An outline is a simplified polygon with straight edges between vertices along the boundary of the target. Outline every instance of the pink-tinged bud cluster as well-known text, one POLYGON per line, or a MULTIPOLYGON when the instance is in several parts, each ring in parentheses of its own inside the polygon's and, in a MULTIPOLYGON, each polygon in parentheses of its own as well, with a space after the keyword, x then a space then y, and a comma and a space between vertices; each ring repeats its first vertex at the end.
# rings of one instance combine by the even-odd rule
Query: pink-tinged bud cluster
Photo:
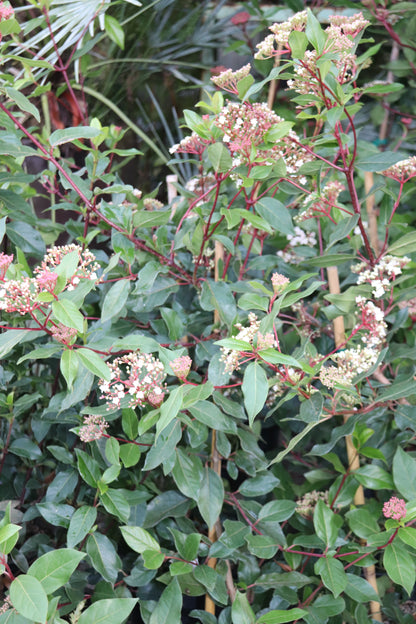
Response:
POLYGON ((63 247, 53 247, 47 251, 40 265, 34 268, 35 277, 31 278, 24 276, 19 279, 7 280, 5 275, 14 257, 0 254, 0 310, 10 313, 16 312, 21 315, 30 314, 37 309, 44 310, 50 306, 50 301, 39 301, 39 294, 44 293, 53 294, 58 281, 58 274, 55 270, 66 255, 72 252, 76 252, 79 258, 78 263, 73 273, 68 279, 61 290, 73 290, 82 279, 86 279, 99 282, 96 271, 100 268, 93 254, 88 250, 84 250, 78 245, 68 245, 63 247))
POLYGON ((224 90, 234 94, 238 96, 238 82, 250 74, 251 66, 250 64, 246 64, 246 65, 239 69, 235 71, 227 69, 219 74, 211 77, 211 81, 217 86, 224 90))
POLYGON ((281 274, 277 273, 273 273, 271 279, 272 284, 274 293, 277 294, 281 294, 286 287, 290 282, 289 278, 286 277, 281 274))
POLYGON ((84 422, 83 426, 79 429, 79 435, 80 439, 84 442, 91 442, 100 439, 105 433, 109 425, 103 417, 99 415, 89 415, 84 417, 84 422))
POLYGON ((307 12, 305 11, 294 14, 290 19, 285 22, 279 23, 275 23, 271 26, 269 28, 273 34, 268 36, 261 42, 257 45, 258 51, 255 55, 255 59, 268 59, 281 53, 282 48, 288 51, 289 37, 294 30, 303 31, 307 22, 307 12))
POLYGON ((14 11, 12 7, 4 5, 3 2, 0 5, 0 20, 5 20, 9 19, 14 16, 14 11))
POLYGON ((0 608, 0 615, 1 615, 7 612, 8 610, 13 608, 13 606, 11 602, 10 595, 6 596, 0 608))
POLYGON ((319 375, 320 380, 323 385, 329 388, 334 388, 335 385, 349 386, 350 384, 349 378, 345 376, 345 372, 342 368, 338 368, 334 366, 327 366, 321 368, 319 375))
POLYGON ((384 175, 400 182, 404 183, 416 176, 416 156, 412 156, 393 165, 389 168, 381 172, 384 175))
POLYGON ((188 356, 182 356, 177 358, 170 362, 170 366, 174 373, 181 381, 185 381, 190 371, 192 364, 192 359, 188 356))
POLYGON ((168 151, 172 154, 176 153, 180 153, 195 154, 201 157, 206 148, 212 141, 203 139, 198 135, 194 131, 189 137, 185 137, 181 142, 172 146, 168 151))
POLYGON ((72 345, 75 341, 78 332, 75 328, 71 328, 66 326, 59 322, 56 326, 51 327, 51 333, 54 339, 63 344, 68 345, 72 345))
POLYGON ((3 253, 0 253, 0 281, 4 280, 7 271, 9 267, 13 260, 13 255, 7 255, 3 253))
POLYGON ((108 409, 113 409, 121 406, 121 402, 126 396, 130 399, 128 405, 132 407, 140 406, 146 403, 158 408, 163 401, 166 389, 164 382, 166 375, 163 364, 150 354, 133 352, 116 359, 107 365, 111 371, 111 381, 100 380, 99 387, 102 393, 101 398, 106 400, 108 409))
POLYGON ((299 137, 292 129, 282 138, 276 141, 270 140, 269 145, 263 146, 268 143, 267 133, 275 127, 279 126, 284 120, 271 110, 266 103, 255 103, 245 102, 241 103, 229 102, 221 110, 213 123, 224 132, 223 140, 233 157, 233 165, 237 166, 241 164, 272 164, 283 157, 288 175, 296 174, 301 166, 313 158, 308 154, 298 145, 299 137))
POLYGON ((340 182, 335 180, 328 183, 322 191, 321 194, 314 192, 307 196, 301 206, 301 212, 293 219, 298 223, 311 218, 318 218, 322 216, 329 217, 333 207, 335 207, 339 195, 346 187, 340 182))
POLYGON ((387 518, 391 518, 398 521, 403 520, 406 516, 406 505, 404 500, 393 496, 384 504, 383 509, 383 515, 387 518))
POLYGON ((66 255, 73 252, 77 252, 79 260, 73 275, 69 278, 69 282, 65 289, 69 290, 73 290, 75 286, 79 283, 81 279, 86 279, 97 282, 98 280, 97 272, 101 267, 96 261, 95 255, 89 250, 73 244, 62 246, 54 246, 48 250, 40 266, 34 269, 34 273, 38 276, 47 271, 51 271, 60 264, 66 255))

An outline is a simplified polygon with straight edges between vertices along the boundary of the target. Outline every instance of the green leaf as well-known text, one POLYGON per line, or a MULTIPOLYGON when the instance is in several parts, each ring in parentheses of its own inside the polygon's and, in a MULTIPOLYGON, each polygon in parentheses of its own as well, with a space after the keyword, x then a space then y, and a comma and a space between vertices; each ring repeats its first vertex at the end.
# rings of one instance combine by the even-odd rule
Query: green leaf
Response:
POLYGON ((138 553, 142 553, 146 550, 154 550, 160 553, 160 547, 157 541, 152 537, 148 531, 137 526, 125 526, 123 527, 119 527, 124 539, 131 549, 138 553))
POLYGON ((227 338, 216 341, 214 344, 218 345, 226 349, 245 352, 252 352, 252 345, 248 342, 241 340, 233 338, 227 338))
POLYGON ((356 258, 351 254, 340 253, 338 254, 326 254, 312 258, 309 258, 302 263, 310 267, 320 267, 337 266, 344 263, 348 261, 352 261, 356 258))
POLYGON ((375 490, 384 489, 392 490, 394 487, 392 478, 390 474, 380 467, 374 464, 370 464, 362 467, 354 472, 354 476, 364 487, 375 490))
POLYGON ((82 541, 86 535, 90 532, 96 520, 97 515, 97 511, 96 507, 92 507, 85 505, 75 511, 71 518, 67 534, 67 544, 68 548, 72 548, 82 541))
POLYGON ((357 508, 346 513, 350 528, 358 538, 366 539, 375 533, 379 532, 380 528, 376 519, 372 513, 365 509, 357 508))
POLYGON ((403 542, 414 549, 416 548, 416 529, 411 527, 401 527, 398 531, 398 536, 402 542, 403 542))
POLYGON ((107 381, 111 381, 111 372, 109 368, 105 363, 101 357, 95 352, 88 348, 77 348, 77 354, 83 365, 94 374, 101 378, 107 381))
POLYGON ((319 393, 314 393, 309 399, 301 403, 299 417, 299 419, 306 423, 315 422, 319 421, 322 414, 323 408, 323 396, 319 393))
POLYGON ((116 489, 110 488, 100 495, 100 500, 103 505, 107 511, 111 514, 116 516, 123 522, 127 522, 129 518, 130 514, 130 506, 124 495, 116 489))
POLYGON ((164 590, 159 600, 150 617, 149 624, 181 624, 182 592, 176 577, 175 577, 164 590))
POLYGON ((265 504, 260 510, 258 517, 258 522, 282 522, 289 519, 294 513, 296 509, 296 502, 288 500, 278 499, 265 504))
POLYGON ((100 130, 96 128, 87 126, 77 126, 77 127, 61 129, 54 131, 50 136, 49 141, 51 146, 53 147, 79 139, 88 139, 96 137, 100 134, 100 130))
POLYGON ((138 445, 131 443, 126 443, 121 446, 119 454, 121 460, 125 468, 129 468, 136 465, 139 462, 141 455, 140 447, 138 445))
POLYGON ((104 27, 107 34, 112 41, 120 48, 124 51, 125 35, 123 29, 121 25, 117 19, 105 12, 104 21, 104 27))
POLYGON ((117 281, 113 284, 106 294, 102 305, 101 320, 103 323, 114 317, 118 317, 126 303, 130 292, 130 281, 126 279, 117 281))
POLYGON ((398 239, 391 244, 386 253, 398 256, 403 256, 412 253, 416 251, 416 231, 412 231, 399 237, 398 239))
POLYGON ((237 307, 230 286, 224 282, 216 282, 211 279, 206 279, 203 283, 200 298, 200 303, 203 310, 210 311, 217 310, 221 320, 224 324, 231 325, 237 314, 237 307))
POLYGON ((307 611, 297 608, 285 610, 274 610, 270 611, 259 618, 256 622, 256 624, 285 624, 300 619, 307 614, 307 611))
POLYGON ((232 167, 232 158, 229 151, 223 143, 217 142, 208 146, 207 151, 208 158, 215 172, 224 172, 229 171, 232 167))
POLYGON ((67 299, 59 301, 54 301, 52 304, 52 310, 54 315, 57 320, 67 327, 73 328, 77 329, 80 333, 84 333, 84 318, 76 306, 72 301, 67 299))
POLYGON ((320 575, 323 583, 333 594, 336 599, 346 588, 348 581, 343 565, 339 560, 332 557, 322 557, 315 563, 315 573, 320 575))
POLYGON ((413 375, 411 378, 405 381, 399 382, 394 382, 386 388, 379 393, 378 398, 379 401, 395 400, 400 398, 404 398, 409 399, 411 396, 416 394, 416 388, 414 382, 413 375))
POLYGON ((362 603, 370 601, 375 601, 380 602, 380 598, 378 594, 374 589, 370 583, 363 578, 359 576, 352 574, 347 573, 347 584, 344 591, 351 598, 355 601, 362 603))
POLYGON ((333 547, 337 539, 339 530, 342 525, 342 518, 334 513, 322 500, 319 500, 315 507, 313 520, 315 531, 318 537, 326 544, 327 548, 333 547))
POLYGON ((163 563, 165 559, 165 555, 163 553, 152 550, 145 550, 142 554, 144 566, 149 569, 158 569, 163 563))
POLYGON ((176 418, 182 406, 183 394, 183 386, 179 386, 170 394, 167 400, 163 402, 160 411, 160 417, 156 425, 156 440, 157 440, 162 431, 176 418))
POLYGON ((231 616, 232 624, 254 624, 255 620, 255 616, 246 596, 246 595, 238 591, 237 590, 235 598, 233 602, 231 612, 231 616))
POLYGON ((343 219, 342 218, 331 233, 329 239, 329 244, 326 249, 328 249, 333 246, 336 242, 340 240, 344 240, 355 227, 357 224, 360 215, 353 215, 343 219))
POLYGON ((258 352, 262 359, 269 363, 276 364, 282 364, 282 365, 294 367, 302 369, 302 365, 294 358, 291 356, 281 353, 277 349, 269 348, 258 352))
POLYGON ((118 571, 121 566, 120 561, 114 546, 108 537, 98 532, 95 532, 89 536, 86 543, 86 551, 90 559, 93 566, 101 575, 105 580, 113 584, 116 582, 118 575, 118 571))
POLYGON ((173 517, 181 517, 185 516, 189 509, 190 503, 184 496, 175 490, 168 490, 157 496, 148 504, 145 518, 143 522, 143 528, 150 528, 159 524, 164 518, 173 517))
POLYGON ((30 332, 30 330, 8 330, 5 332, 0 334, 0 359, 3 359, 13 348, 16 345, 24 339, 30 332))
POLYGON ((46 594, 51 594, 67 583, 80 562, 85 556, 85 554, 72 549, 66 549, 62 548, 48 552, 37 559, 28 569, 27 574, 37 579, 41 584, 46 594))
POLYGON ((98 462, 89 455, 84 451, 80 449, 75 450, 77 457, 78 470, 81 476, 87 484, 94 488, 98 488, 97 484, 101 476, 101 470, 98 462))
POLYGON ((399 541, 395 540, 385 548, 383 562, 386 571, 391 580, 404 588, 410 596, 411 595, 415 582, 416 578, 414 558, 409 554, 404 546, 399 541))
POLYGON ((44 519, 52 525, 61 527, 68 528, 70 520, 74 512, 74 508, 69 505, 65 504, 57 504, 53 502, 46 502, 42 503, 39 503, 36 505, 38 510, 41 514, 44 519))
POLYGON ((208 426, 209 428, 214 429, 228 433, 235 434, 237 430, 236 422, 229 416, 220 411, 216 405, 208 401, 202 400, 188 409, 196 419, 196 420, 208 426))
POLYGON ((263 368, 258 363, 254 362, 248 365, 244 373, 242 388, 244 399, 244 403, 249 419, 249 425, 252 426, 255 416, 263 409, 268 393, 268 383, 267 376, 263 368))
POLYGON ((405 499, 410 500, 416 499, 416 460, 413 458, 400 447, 398 447, 393 459, 393 478, 395 487, 405 499))
MULTIPOLYGON (((19 537, 19 532, 22 528, 17 525, 9 523, 10 524, 6 524, 0 528, 0 553, 6 555, 10 553, 13 549, 16 544, 19 537)), ((8 522, 7 513, 6 511, 6 515, 3 517, 2 522, 8 522)))
POLYGON ((363 153, 358 155, 357 159, 355 161, 355 166, 362 171, 373 172, 381 172, 407 157, 403 152, 393 152, 389 151, 369 153, 363 150, 363 153))
POLYGON ((270 465, 281 462, 287 454, 291 452, 302 439, 316 426, 322 422, 324 422, 323 418, 322 420, 308 424, 300 433, 292 437, 286 449, 280 451, 274 459, 270 463, 270 465))
POLYGON ((249 552, 255 556, 260 559, 272 559, 275 555, 280 545, 276 539, 272 537, 264 535, 251 534, 245 537, 247 543, 249 552))
POLYGON ((172 471, 172 475, 178 488, 184 495, 197 501, 199 497, 199 492, 201 483, 204 476, 204 472, 201 460, 192 454, 187 454, 185 450, 181 448, 176 448, 176 461, 172 471))
POLYGON ((41 624, 45 624, 48 608, 48 600, 44 589, 39 581, 32 576, 21 574, 11 583, 9 593, 13 606, 20 614, 34 622, 41 624))
POLYGON ((38 109, 32 104, 28 98, 19 91, 11 87, 6 87, 5 90, 8 96, 13 100, 20 110, 27 112, 35 118, 38 123, 40 123, 40 117, 38 109))
POLYGON ((326 36, 319 22, 309 8, 308 10, 307 21, 305 31, 306 36, 309 41, 318 53, 322 53, 325 45, 326 40, 326 36))
POLYGON ((272 197, 264 197, 256 201, 255 208, 256 212, 278 232, 286 235, 289 234, 294 234, 294 229, 291 216, 289 210, 285 207, 283 203, 272 197))
POLYGON ((132 408, 123 408, 122 411, 122 427, 123 431, 129 440, 135 440, 138 434, 138 420, 137 416, 135 412, 132 408))
POLYGON ((60 365, 60 369, 63 376, 64 377, 69 389, 71 389, 74 381, 77 376, 79 367, 79 359, 77 353, 74 349, 65 349, 61 356, 60 365))
POLYGON ((209 467, 205 467, 205 471, 204 478, 201 485, 197 502, 199 510, 209 529, 213 527, 220 514, 223 505, 224 495, 224 488, 220 476, 209 467))
POLYGON ((209 591, 213 591, 215 587, 216 582, 218 575, 216 571, 207 565, 196 565, 193 572, 195 578, 209 591))
POLYGON ((78 620, 78 624, 122 624, 127 618, 135 606, 138 599, 134 598, 113 598, 109 599, 97 600, 82 613, 78 620))

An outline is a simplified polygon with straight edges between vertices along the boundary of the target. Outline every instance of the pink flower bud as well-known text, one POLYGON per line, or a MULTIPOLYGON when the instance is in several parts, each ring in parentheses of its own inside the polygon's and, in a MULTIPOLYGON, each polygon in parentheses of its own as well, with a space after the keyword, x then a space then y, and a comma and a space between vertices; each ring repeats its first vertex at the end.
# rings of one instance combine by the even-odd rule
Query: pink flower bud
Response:
POLYGON ((386 518, 391 518, 395 520, 399 521, 404 519, 406 515, 406 505, 404 500, 396 497, 392 497, 383 505, 383 513, 386 518))
POLYGON ((192 362, 191 358, 188 356, 183 356, 177 358, 171 362, 170 361, 170 366, 174 373, 181 381, 185 381, 189 373, 191 368, 192 362))

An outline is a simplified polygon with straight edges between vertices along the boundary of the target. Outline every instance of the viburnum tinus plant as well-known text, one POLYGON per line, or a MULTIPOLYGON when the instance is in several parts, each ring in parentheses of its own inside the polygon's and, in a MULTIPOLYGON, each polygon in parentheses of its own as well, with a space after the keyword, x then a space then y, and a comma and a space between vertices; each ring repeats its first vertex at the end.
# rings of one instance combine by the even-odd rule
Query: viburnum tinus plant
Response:
MULTIPOLYGON (((322 27, 310 10, 270 26, 271 33, 258 46, 255 64, 218 74, 195 111, 183 113, 187 135, 170 152, 194 166, 195 176, 183 185, 169 205, 123 182, 117 163, 137 152, 119 147, 124 130, 88 118, 84 101, 75 98, 68 61, 58 56, 55 66, 25 47, 10 6, 0 3, 3 66, 0 108, 0 185, 2 252, 0 256, 1 357, 0 396, 2 422, 0 560, 5 585, 0 624, 111 624, 123 622, 229 624, 328 623, 381 621, 410 622, 399 607, 412 593, 415 580, 416 461, 413 452, 415 430, 414 263, 416 232, 406 232, 405 203, 416 173, 416 156, 380 149, 360 139, 362 106, 373 97, 401 90, 400 83, 364 84, 360 75, 378 49, 363 33, 370 22, 359 12, 335 15, 322 27), (50 131, 37 106, 50 87, 45 81, 51 69, 62 74, 73 105, 82 107, 82 125, 50 131), (269 88, 278 79, 294 112, 289 120, 266 104, 269 88), (47 198, 52 219, 37 216, 32 205, 36 192, 47 198), (46 163, 41 173, 30 173, 34 157, 46 163), (60 226, 55 215, 65 215, 65 226, 60 226), (32 72, 44 70, 41 83, 32 72)), ((42 18, 53 28, 52 2, 31 2, 42 18)), ((82 42, 76 40, 70 62, 82 42)))

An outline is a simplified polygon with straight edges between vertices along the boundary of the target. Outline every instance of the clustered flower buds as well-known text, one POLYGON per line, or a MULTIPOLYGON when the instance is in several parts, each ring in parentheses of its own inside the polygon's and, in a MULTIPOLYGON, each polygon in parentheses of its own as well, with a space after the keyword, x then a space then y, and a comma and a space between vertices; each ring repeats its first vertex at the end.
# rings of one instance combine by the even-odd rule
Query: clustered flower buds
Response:
POLYGON ((313 490, 308 492, 302 497, 298 499, 297 504, 296 511, 300 514, 306 517, 310 517, 312 516, 317 503, 320 500, 327 504, 328 502, 328 491, 319 491, 313 490))
POLYGON ((211 81, 217 86, 224 90, 234 94, 238 96, 238 82, 250 74, 251 66, 250 64, 247 64, 238 70, 234 71, 230 69, 227 69, 219 74, 211 77, 211 81))
POLYGON ((368 268, 368 264, 361 263, 352 267, 352 271, 358 274, 357 284, 369 283, 372 288, 373 296, 380 299, 386 292, 390 285, 390 282, 402 273, 402 269, 410 262, 410 258, 405 256, 401 258, 390 255, 386 255, 372 268, 368 268))
POLYGON ((271 279, 272 284, 274 293, 277 295, 281 294, 286 287, 290 282, 289 278, 286 277, 278 273, 273 273, 271 279))
POLYGON ((413 156, 398 162, 382 172, 382 174, 386 176, 394 179, 400 182, 404 183, 416 176, 416 156, 413 156))
POLYGON ((40 293, 53 293, 59 276, 54 270, 61 262, 66 255, 72 252, 77 252, 79 257, 78 264, 73 274, 68 279, 62 290, 73 290, 82 279, 88 279, 96 282, 98 279, 96 271, 100 268, 93 254, 88 250, 84 250, 79 246, 74 244, 61 247, 55 246, 48 250, 40 265, 34 269, 35 278, 24 276, 19 279, 6 279, 6 273, 14 257, 0 254, 0 310, 11 313, 16 312, 23 316, 31 313, 36 309, 47 307, 51 304, 39 300, 40 293))
POLYGON ((185 381, 190 371, 192 364, 192 359, 188 356, 181 356, 177 358, 170 362, 170 366, 174 373, 181 381, 185 381))
POLYGON ((84 442, 91 442, 100 439, 105 433, 109 425, 103 417, 99 415, 88 415, 84 417, 83 425, 79 431, 79 435, 80 439, 84 442))
POLYGON ((322 216, 329 217, 332 209, 336 204, 339 194, 346 188, 343 184, 337 180, 333 180, 327 184, 320 194, 314 192, 307 196, 302 203, 300 213, 293 218, 297 223, 312 218, 318 218, 322 216))
POLYGON ((1 1, 0 8, 0 20, 5 20, 9 19, 14 16, 14 11, 12 7, 4 5, 1 1))
POLYGON ((387 518, 391 518, 398 521, 403 520, 406 516, 406 505, 404 500, 393 496, 384 504, 383 509, 383 515, 387 518))
POLYGON ((74 342, 78 332, 75 328, 71 328, 66 326, 59 322, 57 325, 51 327, 51 333, 53 338, 59 342, 65 345, 72 345, 74 342))
POLYGON ((294 234, 287 235, 288 245, 282 250, 277 251, 276 254, 285 262, 291 264, 296 264, 300 262, 302 258, 296 253, 296 248, 299 246, 305 246, 314 247, 317 243, 315 231, 306 231, 296 225, 294 229, 294 234))
MULTIPOLYGON (((259 331, 260 322, 254 313, 249 313, 248 318, 249 322, 249 326, 245 327, 240 323, 235 324, 235 327, 240 330, 234 338, 249 343, 252 347, 255 340, 257 349, 257 350, 261 350, 276 346, 275 340, 273 334, 269 333, 263 336, 259 331)), ((239 365, 241 356, 241 352, 239 351, 223 347, 221 348, 222 354, 220 360, 225 363, 225 367, 224 372, 232 373, 235 370, 239 370, 239 365)))
POLYGON ((313 158, 308 154, 298 145, 299 137, 292 129, 282 138, 267 145, 267 132, 285 120, 269 109, 266 103, 255 103, 245 102, 241 103, 229 102, 221 110, 213 123, 224 132, 223 142, 226 143, 233 158, 233 165, 237 166, 241 164, 272 164, 283 157, 288 175, 296 174, 301 166, 313 158))
POLYGON ((106 363, 111 371, 111 382, 100 380, 99 387, 102 393, 101 398, 106 400, 108 409, 120 408, 122 399, 129 397, 128 405, 132 407, 141 406, 147 403, 155 407, 159 407, 163 401, 166 389, 164 382, 166 375, 163 364, 150 354, 133 352, 115 359, 112 363, 106 363))
POLYGON ((179 153, 193 154, 201 156, 206 148, 212 141, 203 139, 197 134, 194 131, 190 136, 186 137, 180 141, 180 143, 173 145, 169 150, 170 154, 179 153))
MULTIPOLYGON (((318 78, 319 74, 319 62, 325 54, 331 54, 333 62, 338 71, 336 78, 340 85, 354 78, 356 70, 356 56, 353 52, 355 45, 354 39, 369 23, 360 12, 350 17, 342 16, 329 16, 329 27, 325 31, 326 40, 323 51, 319 53, 315 50, 306 50, 302 59, 297 60, 295 67, 295 78, 288 81, 288 87, 302 94, 311 94, 328 106, 328 93, 323 91, 318 78)), ((294 30, 304 31, 308 18, 306 10, 296 14, 285 22, 273 24, 270 28, 273 34, 268 36, 257 45, 258 51, 254 57, 258 59, 266 59, 290 51, 289 37, 294 30)))

